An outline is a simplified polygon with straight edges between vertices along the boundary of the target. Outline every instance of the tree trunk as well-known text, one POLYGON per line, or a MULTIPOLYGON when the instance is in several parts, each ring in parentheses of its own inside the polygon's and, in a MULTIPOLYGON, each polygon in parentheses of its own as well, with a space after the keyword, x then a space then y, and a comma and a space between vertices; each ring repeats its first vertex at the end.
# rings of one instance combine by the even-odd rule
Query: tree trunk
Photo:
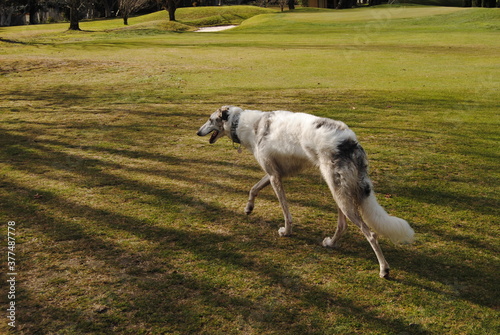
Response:
POLYGON ((70 25, 69 30, 81 30, 79 27, 79 20, 78 9, 80 4, 80 0, 71 0, 70 3, 70 25))
POLYGON ((38 10, 38 6, 37 2, 33 0, 29 0, 28 3, 29 15, 30 19, 29 20, 29 24, 36 24, 36 14, 38 10))
POLYGON ((337 4, 336 9, 341 9, 352 8, 354 3, 354 1, 352 0, 339 0, 338 5, 337 4))
POLYGON ((128 14, 124 13, 123 16, 124 25, 128 25, 128 14))
POLYGON ((4 7, 4 11, 0 11, 0 26, 10 26, 11 24, 12 15, 14 12, 14 8, 11 6, 7 6, 9 7, 4 7))
POLYGON ((104 15, 106 18, 110 18, 112 14, 111 13, 111 9, 107 1, 102 1, 101 4, 103 5, 104 9, 104 15))
POLYGON ((174 6, 174 8, 170 8, 168 9, 169 17, 169 21, 176 21, 175 17, 175 13, 176 9, 174 6))
POLYGON ((288 6, 289 10, 294 10, 295 8, 295 0, 289 0, 288 2, 288 6))
POLYGON ((175 0, 166 0, 166 8, 168 12, 169 16, 169 21, 176 21, 175 16, 175 12, 177 8, 177 5, 175 0))

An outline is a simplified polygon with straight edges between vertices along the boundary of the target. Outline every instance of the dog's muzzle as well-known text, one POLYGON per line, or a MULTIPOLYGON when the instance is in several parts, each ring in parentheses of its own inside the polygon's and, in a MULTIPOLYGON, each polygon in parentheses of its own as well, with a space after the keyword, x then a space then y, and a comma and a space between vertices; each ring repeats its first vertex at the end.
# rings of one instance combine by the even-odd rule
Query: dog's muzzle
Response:
POLYGON ((215 143, 219 134, 219 131, 217 130, 213 130, 208 132, 204 131, 203 126, 197 133, 198 136, 205 136, 209 134, 210 133, 212 133, 211 138, 210 136, 209 143, 211 144, 215 143))

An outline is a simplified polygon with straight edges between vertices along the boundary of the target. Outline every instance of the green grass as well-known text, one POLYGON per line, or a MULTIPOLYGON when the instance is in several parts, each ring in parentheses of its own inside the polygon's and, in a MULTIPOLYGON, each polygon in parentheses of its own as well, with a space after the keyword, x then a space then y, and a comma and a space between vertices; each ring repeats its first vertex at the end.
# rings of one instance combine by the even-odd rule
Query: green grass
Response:
MULTIPOLYGON (((495 334, 498 330, 499 175, 499 12, 491 9, 413 7, 368 8, 338 11, 298 11, 253 16, 234 29, 217 33, 172 32, 161 28, 166 12, 131 19, 131 26, 123 30, 119 19, 82 23, 83 32, 66 32, 67 24, 0 28, 0 200, 1 244, 5 256, 7 221, 16 220, 17 304, 19 334, 495 334), (296 224, 293 238, 278 238, 277 230, 284 220, 271 188, 263 191, 251 216, 243 214, 249 188, 263 175, 249 153, 239 154, 227 139, 212 145, 195 134, 208 115, 223 103, 264 110, 285 109, 342 119, 354 130, 369 155, 372 177, 379 201, 391 214, 407 219, 417 232, 417 242, 410 246, 395 246, 385 239, 380 243, 392 270, 392 280, 379 280, 376 258, 362 234, 351 224, 339 250, 325 250, 319 243, 334 231, 335 207, 328 190, 314 169, 286 182, 287 193, 296 224)), ((179 9, 179 25, 227 13, 227 8, 179 9)), ((0 302, 7 306, 6 286, 1 287, 0 302)), ((4 317, 0 329, 9 328, 4 317)))

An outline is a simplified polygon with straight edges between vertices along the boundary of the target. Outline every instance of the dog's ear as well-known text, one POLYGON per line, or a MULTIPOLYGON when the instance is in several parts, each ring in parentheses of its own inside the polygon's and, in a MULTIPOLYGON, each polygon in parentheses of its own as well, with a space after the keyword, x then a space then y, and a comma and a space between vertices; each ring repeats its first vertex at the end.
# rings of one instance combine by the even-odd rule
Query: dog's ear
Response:
POLYGON ((219 109, 219 116, 223 121, 227 121, 229 117, 229 107, 225 106, 224 106, 219 109))

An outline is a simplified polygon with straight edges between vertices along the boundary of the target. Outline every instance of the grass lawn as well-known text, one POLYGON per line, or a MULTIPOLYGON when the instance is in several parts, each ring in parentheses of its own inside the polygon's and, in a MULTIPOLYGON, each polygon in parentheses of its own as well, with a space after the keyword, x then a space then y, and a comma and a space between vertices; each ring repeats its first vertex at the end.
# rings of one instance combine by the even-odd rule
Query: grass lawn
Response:
POLYGON ((9 330, 6 308, 12 300, 16 303, 16 331, 21 334, 494 334, 499 332, 499 189, 500 13, 497 9, 385 6, 338 11, 301 9, 282 13, 250 7, 180 9, 176 26, 165 22, 166 11, 132 19, 126 29, 118 19, 82 23, 83 32, 66 32, 68 24, 0 28, 0 241, 4 259, 1 272, 7 274, 8 221, 16 221, 16 298, 9 298, 6 277, 2 275, 0 332, 9 330), (262 110, 286 109, 344 120, 355 132, 369 155, 371 176, 380 202, 391 214, 407 219, 418 234, 415 244, 398 247, 383 239, 380 243, 392 270, 392 280, 379 279, 377 259, 360 231, 351 224, 338 249, 326 250, 320 244, 324 237, 334 235, 335 205, 318 173, 314 169, 288 180, 285 185, 295 223, 293 238, 278 238, 277 230, 284 220, 271 188, 262 191, 252 216, 243 214, 249 188, 264 175, 249 153, 238 153, 228 139, 212 145, 195 133, 211 112, 225 103, 262 110), (243 23, 238 28, 216 33, 195 33, 187 30, 208 24, 227 23, 243 23))

